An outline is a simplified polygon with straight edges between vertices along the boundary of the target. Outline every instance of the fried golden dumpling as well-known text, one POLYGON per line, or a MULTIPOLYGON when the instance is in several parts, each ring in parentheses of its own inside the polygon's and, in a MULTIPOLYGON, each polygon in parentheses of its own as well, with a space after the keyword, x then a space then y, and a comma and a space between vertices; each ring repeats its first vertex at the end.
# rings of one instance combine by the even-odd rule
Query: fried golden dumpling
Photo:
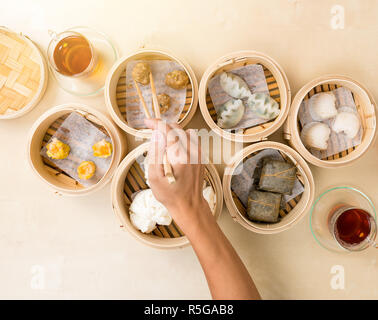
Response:
POLYGON ((79 178, 83 180, 87 180, 91 178, 94 174, 96 170, 96 166, 94 162, 90 161, 84 161, 78 166, 77 171, 79 178))
POLYGON ((184 89, 189 83, 189 78, 185 71, 181 70, 174 70, 166 75, 165 82, 166 85, 172 88, 177 89, 184 89))
POLYGON ((59 160, 67 158, 70 152, 70 146, 66 144, 56 138, 53 138, 51 142, 46 146, 47 151, 46 152, 47 156, 53 159, 59 160))
POLYGON ((112 155, 112 144, 104 139, 100 141, 96 143, 92 146, 93 152, 93 156, 102 158, 106 158, 112 155))
POLYGON ((132 78, 137 82, 143 85, 145 85, 149 84, 150 80, 149 75, 150 77, 151 70, 149 64, 145 62, 138 62, 134 67, 132 71, 132 78))
POLYGON ((170 106, 170 96, 164 93, 162 94, 157 95, 157 98, 160 109, 160 113, 163 114, 168 111, 168 110, 170 106))

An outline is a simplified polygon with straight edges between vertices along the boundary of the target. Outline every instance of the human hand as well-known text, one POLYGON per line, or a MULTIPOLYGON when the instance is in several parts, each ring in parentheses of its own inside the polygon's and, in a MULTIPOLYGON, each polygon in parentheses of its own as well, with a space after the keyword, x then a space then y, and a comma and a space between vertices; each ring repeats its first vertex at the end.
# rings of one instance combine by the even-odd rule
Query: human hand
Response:
POLYGON ((203 198, 204 166, 201 162, 201 151, 199 138, 195 131, 190 129, 185 131, 175 124, 166 124, 162 121, 154 119, 147 119, 145 122, 147 126, 153 130, 151 141, 151 146, 148 153, 149 175, 148 180, 155 198, 164 205, 181 228, 199 220, 192 215, 200 214, 204 214, 204 211, 211 215, 210 209, 205 199, 203 198), (176 181, 170 184, 164 174, 164 154, 167 154, 167 159, 171 166, 176 181))

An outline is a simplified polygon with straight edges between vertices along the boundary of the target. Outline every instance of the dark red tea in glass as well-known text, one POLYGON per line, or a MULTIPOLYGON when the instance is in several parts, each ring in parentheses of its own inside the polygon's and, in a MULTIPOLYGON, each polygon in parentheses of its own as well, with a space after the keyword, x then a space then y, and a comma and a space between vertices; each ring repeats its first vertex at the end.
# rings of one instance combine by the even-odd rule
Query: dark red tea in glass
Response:
POLYGON ((374 227, 373 223, 374 223, 373 217, 365 210, 359 208, 341 205, 331 211, 329 218, 329 227, 331 232, 340 245, 346 249, 351 250, 361 250, 369 246, 369 241, 371 241, 371 237, 374 227))
POLYGON ((337 218, 335 226, 335 234, 339 241, 348 245, 353 245, 358 244, 365 240, 370 233, 371 228, 370 223, 370 215, 365 211, 361 209, 354 208, 345 211, 337 218))

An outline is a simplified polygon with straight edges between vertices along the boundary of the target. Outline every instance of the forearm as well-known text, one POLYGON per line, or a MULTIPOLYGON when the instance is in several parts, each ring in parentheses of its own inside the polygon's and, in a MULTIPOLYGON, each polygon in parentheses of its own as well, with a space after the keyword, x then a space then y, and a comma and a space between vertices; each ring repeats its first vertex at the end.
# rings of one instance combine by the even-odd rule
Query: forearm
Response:
MULTIPOLYGON (((188 222, 183 226, 183 230, 189 239, 205 273, 213 299, 260 299, 259 294, 248 272, 243 263, 219 227, 206 204, 201 208, 201 212, 191 212, 190 216, 195 217, 195 221, 188 222)), ((195 209, 185 209, 189 211, 195 209)))

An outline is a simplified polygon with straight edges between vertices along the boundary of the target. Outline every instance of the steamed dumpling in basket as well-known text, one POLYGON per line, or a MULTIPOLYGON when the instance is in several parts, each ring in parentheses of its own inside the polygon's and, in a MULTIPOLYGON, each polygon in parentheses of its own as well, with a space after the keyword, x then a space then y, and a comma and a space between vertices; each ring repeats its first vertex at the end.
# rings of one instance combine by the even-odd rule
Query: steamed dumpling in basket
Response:
POLYGON ((248 98, 251 94, 251 92, 249 88, 247 83, 240 77, 238 75, 231 73, 222 72, 220 76, 220 84, 222 89, 230 96, 236 99, 241 99, 248 98))
POLYGON ((251 94, 246 103, 247 107, 251 108, 254 113, 258 116, 264 119, 271 120, 275 118, 279 115, 280 111, 280 108, 278 103, 272 98, 267 94, 258 92, 258 93, 251 94))
POLYGON ((338 109, 338 113, 334 119, 332 123, 332 130, 338 134, 342 133, 345 134, 348 139, 354 139, 357 135, 360 130, 361 125, 360 120, 358 113, 353 110, 352 108, 348 107, 342 107, 338 109))
POLYGON ((235 127, 241 120, 243 116, 245 111, 245 107, 241 99, 231 99, 219 107, 217 111, 217 122, 218 126, 225 129, 229 129, 235 127))

